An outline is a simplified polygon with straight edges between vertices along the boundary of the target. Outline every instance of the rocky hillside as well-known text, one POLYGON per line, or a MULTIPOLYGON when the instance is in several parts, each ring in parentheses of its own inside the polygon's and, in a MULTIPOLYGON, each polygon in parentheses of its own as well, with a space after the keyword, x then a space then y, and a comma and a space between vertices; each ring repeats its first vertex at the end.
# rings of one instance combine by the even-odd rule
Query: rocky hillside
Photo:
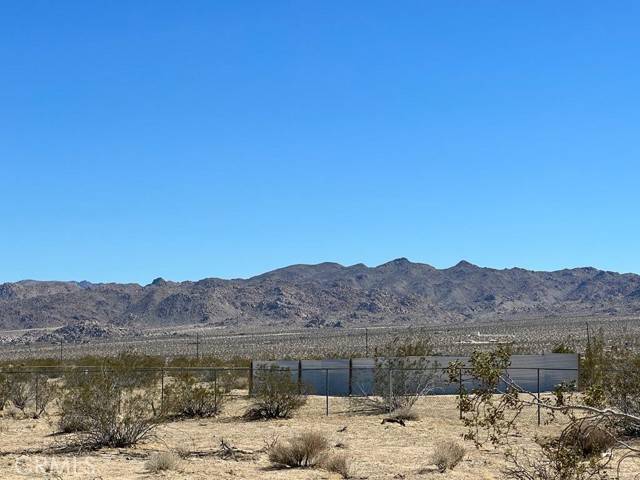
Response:
POLYGON ((373 268, 360 264, 346 267, 333 263, 314 265, 295 265, 243 280, 206 279, 178 283, 157 279, 149 285, 77 282, 24 281, 0 285, 0 329, 20 329, 85 324, 127 328, 197 324, 239 326, 271 325, 284 327, 361 325, 367 323, 386 323, 470 321, 491 317, 508 319, 525 316, 640 313, 640 275, 621 274, 588 268, 543 272, 530 271, 518 268, 499 270, 479 267, 464 261, 448 269, 439 269, 400 258, 373 268))

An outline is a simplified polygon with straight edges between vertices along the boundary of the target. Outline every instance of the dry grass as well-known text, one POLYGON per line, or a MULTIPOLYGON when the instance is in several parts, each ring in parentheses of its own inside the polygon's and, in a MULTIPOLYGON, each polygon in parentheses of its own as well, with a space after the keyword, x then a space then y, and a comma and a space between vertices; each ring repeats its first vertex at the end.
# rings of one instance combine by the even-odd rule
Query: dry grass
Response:
POLYGON ((150 456, 145 465, 146 468, 149 472, 156 473, 163 471, 169 471, 176 470, 179 464, 181 459, 179 455, 170 451, 160 452, 154 453, 150 456))
POLYGON ((431 462, 437 467, 440 472, 444 472, 447 470, 452 470, 463 460, 465 453, 465 447, 458 442, 452 441, 445 441, 437 445, 431 457, 431 462))
POLYGON ((405 421, 416 421, 419 419, 419 415, 414 411, 412 407, 404 407, 396 410, 390 413, 386 418, 405 421))
POLYGON ((319 465, 324 458, 329 446, 329 442, 323 434, 316 432, 305 432, 285 442, 276 442, 269 450, 269 459, 275 466, 284 466, 298 468, 304 468, 313 467, 319 465))
POLYGON ((326 470, 335 473, 339 474, 341 477, 346 479, 351 478, 351 469, 349 460, 347 456, 343 454, 333 454, 327 456, 322 462, 322 467, 326 470))

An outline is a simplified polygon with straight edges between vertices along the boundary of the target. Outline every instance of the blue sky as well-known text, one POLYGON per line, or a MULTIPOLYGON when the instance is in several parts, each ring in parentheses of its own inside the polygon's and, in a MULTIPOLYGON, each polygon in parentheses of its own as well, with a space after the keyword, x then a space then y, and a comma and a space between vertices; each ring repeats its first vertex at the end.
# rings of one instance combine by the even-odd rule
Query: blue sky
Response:
POLYGON ((640 6, 639 2, 370 1, 363 2, 313 1, 24 1, 0 4, 0 282, 27 278, 147 282, 158 276, 173 280, 247 276, 292 263, 341 262, 375 265, 400 256, 445 268, 464 258, 482 266, 551 269, 589 265, 611 270, 640 272, 640 6))

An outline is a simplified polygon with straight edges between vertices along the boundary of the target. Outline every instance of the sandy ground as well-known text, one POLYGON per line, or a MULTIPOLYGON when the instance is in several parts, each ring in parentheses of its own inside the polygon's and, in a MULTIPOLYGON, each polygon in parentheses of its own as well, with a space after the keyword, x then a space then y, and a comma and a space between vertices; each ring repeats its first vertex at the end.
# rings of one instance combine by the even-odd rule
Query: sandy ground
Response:
MULTIPOLYGON (((504 461, 501 451, 492 449, 478 450, 469 442, 464 442, 467 452, 464 460, 454 470, 441 474, 436 472, 418 473, 422 469, 429 466, 429 457, 438 443, 449 439, 460 440, 465 430, 458 418, 454 397, 433 397, 420 401, 416 409, 420 416, 419 420, 410 422, 404 427, 394 424, 381 424, 382 416, 349 416, 346 399, 330 398, 331 415, 325 416, 325 398, 311 397, 305 407, 293 419, 261 422, 246 422, 238 418, 248 403, 245 399, 236 399, 228 404, 224 413, 220 418, 174 422, 160 426, 154 438, 135 448, 119 450, 109 449, 83 454, 52 455, 37 453, 38 449, 64 444, 70 437, 56 434, 56 417, 16 420, 6 413, 0 420, 0 479, 9 479, 168 479, 339 479, 338 475, 321 470, 299 469, 272 469, 264 451, 265 441, 276 437, 286 439, 297 433, 312 430, 324 433, 330 439, 333 450, 345 453, 351 460, 353 478, 372 479, 502 479, 501 469, 504 461), (148 472, 145 466, 148 456, 153 452, 170 450, 184 452, 213 452, 222 438, 239 448, 256 452, 252 458, 236 461, 222 459, 212 455, 189 456, 180 462, 177 470, 155 474, 148 472)), ((534 436, 551 434, 558 426, 537 426, 534 411, 522 423, 522 436, 516 441, 535 449, 534 436)), ((640 463, 627 465, 623 478, 632 478, 640 469, 640 463)))

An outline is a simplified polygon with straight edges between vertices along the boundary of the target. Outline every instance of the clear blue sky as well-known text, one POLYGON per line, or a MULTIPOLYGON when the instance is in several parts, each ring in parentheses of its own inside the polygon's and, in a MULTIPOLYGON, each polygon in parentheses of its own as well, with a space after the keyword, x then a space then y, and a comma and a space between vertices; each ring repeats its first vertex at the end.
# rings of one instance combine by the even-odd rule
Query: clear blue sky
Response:
POLYGON ((640 5, 635 1, 397 1, 37 1, 23 0, 0 4, 0 282, 27 278, 149 282, 157 276, 175 280, 247 276, 292 263, 331 261, 375 265, 400 256, 446 268, 463 258, 483 266, 549 269, 588 265, 619 271, 640 271, 640 5))

